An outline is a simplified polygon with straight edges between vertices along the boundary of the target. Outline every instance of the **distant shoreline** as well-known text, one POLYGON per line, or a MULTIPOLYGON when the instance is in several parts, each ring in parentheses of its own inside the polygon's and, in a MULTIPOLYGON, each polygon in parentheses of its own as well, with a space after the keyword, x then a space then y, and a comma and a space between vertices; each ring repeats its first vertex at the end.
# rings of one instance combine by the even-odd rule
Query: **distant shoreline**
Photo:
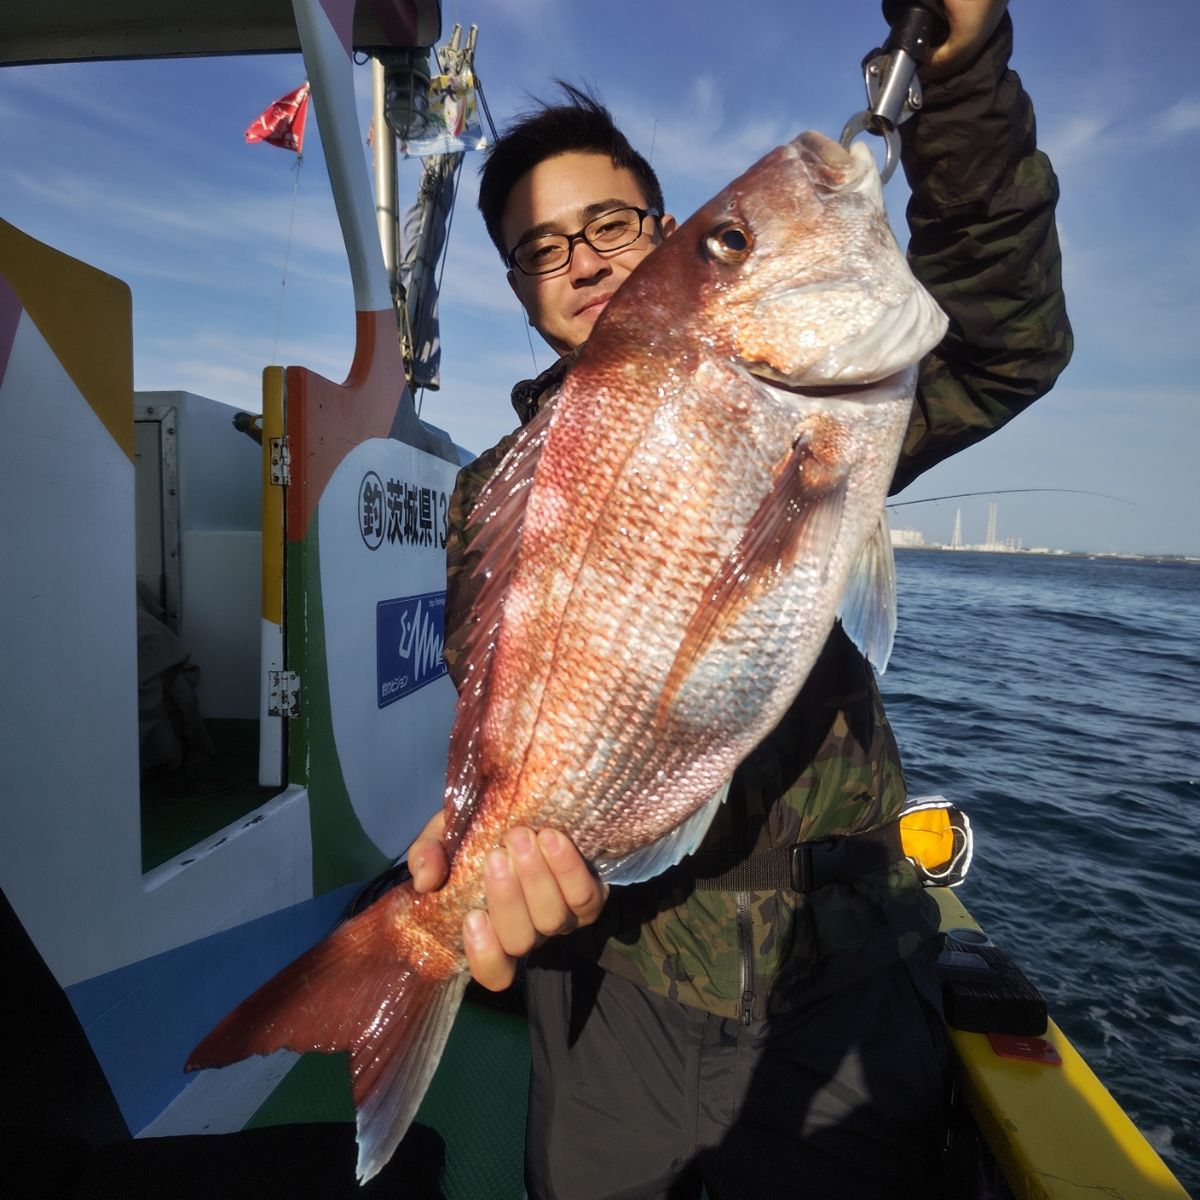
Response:
POLYGON ((1005 556, 1016 555, 1028 557, 1047 558, 1098 559, 1126 561, 1200 564, 1200 556, 1179 554, 1128 553, 1040 548, 1016 548, 1004 547, 990 548, 978 546, 962 547, 952 547, 941 544, 893 545, 895 553, 921 553, 938 552, 948 554, 971 554, 1005 556))

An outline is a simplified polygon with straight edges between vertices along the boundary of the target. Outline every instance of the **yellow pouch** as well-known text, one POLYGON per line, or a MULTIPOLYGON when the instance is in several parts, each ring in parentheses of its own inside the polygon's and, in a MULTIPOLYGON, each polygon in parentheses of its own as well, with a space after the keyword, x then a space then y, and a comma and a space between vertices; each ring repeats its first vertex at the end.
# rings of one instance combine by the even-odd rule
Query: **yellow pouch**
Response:
POLYGON ((917 870, 922 882, 927 886, 957 886, 966 877, 973 853, 973 840, 969 820, 964 812, 942 796, 911 797, 906 803, 899 817, 902 851, 917 870))

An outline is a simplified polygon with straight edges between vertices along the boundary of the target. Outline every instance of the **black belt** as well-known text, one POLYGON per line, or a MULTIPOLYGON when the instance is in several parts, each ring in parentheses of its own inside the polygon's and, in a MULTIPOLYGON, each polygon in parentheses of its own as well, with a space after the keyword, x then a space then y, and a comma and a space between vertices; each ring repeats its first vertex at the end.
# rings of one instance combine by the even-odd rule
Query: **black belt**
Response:
POLYGON ((694 882, 698 891, 758 891, 790 889, 804 894, 833 882, 854 880, 886 869, 903 858, 899 823, 895 821, 876 829, 857 834, 787 845, 747 854, 699 852, 680 865, 694 882))

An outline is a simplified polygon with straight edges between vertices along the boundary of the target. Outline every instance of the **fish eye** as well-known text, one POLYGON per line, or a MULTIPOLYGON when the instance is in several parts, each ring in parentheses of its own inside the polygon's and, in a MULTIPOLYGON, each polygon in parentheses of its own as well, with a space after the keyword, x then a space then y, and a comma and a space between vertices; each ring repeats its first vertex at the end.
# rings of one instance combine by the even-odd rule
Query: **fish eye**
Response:
POLYGON ((714 228, 706 238, 704 243, 706 251, 711 258, 727 264, 735 264, 745 261, 753 247, 753 237, 745 227, 735 222, 728 222, 714 228))

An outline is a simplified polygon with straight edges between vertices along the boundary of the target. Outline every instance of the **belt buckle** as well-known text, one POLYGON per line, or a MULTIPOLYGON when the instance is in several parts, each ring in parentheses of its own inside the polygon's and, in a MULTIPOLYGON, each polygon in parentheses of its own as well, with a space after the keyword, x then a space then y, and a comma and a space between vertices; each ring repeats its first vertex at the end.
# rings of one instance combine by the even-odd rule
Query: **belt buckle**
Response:
POLYGON ((835 850, 840 839, 834 838, 827 838, 815 841, 794 844, 791 849, 791 878, 793 890, 803 893, 814 890, 830 879, 817 880, 817 867, 820 860, 814 860, 814 851, 828 854, 835 850))

